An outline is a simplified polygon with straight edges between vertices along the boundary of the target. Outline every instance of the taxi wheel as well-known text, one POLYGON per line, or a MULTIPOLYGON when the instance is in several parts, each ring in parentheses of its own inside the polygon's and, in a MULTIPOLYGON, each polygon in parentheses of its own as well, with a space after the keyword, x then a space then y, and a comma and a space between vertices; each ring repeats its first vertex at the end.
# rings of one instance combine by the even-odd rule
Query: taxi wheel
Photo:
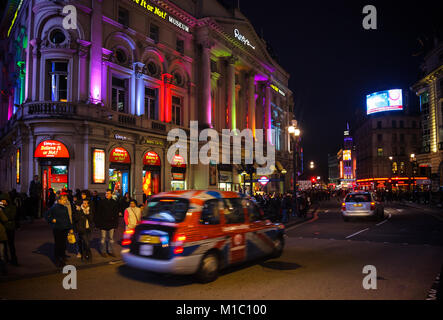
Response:
POLYGON ((219 260, 216 254, 214 253, 209 253, 204 256, 202 260, 198 271, 197 272, 196 276, 198 280, 202 283, 206 283, 214 281, 218 278, 219 266, 219 260))
POLYGON ((282 237, 278 237, 278 238, 274 240, 274 252, 272 256, 274 258, 278 258, 282 255, 284 247, 284 240, 282 237))

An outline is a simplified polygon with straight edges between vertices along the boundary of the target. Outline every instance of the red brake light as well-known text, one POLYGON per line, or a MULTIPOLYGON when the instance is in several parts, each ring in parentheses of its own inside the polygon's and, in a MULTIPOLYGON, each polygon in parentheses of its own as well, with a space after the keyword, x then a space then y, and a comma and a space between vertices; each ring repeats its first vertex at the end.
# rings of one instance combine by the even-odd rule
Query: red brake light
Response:
POLYGON ((133 229, 129 229, 127 230, 123 233, 130 235, 134 234, 135 230, 133 229))
POLYGON ((176 247, 174 250, 174 254, 179 254, 183 253, 184 249, 183 247, 176 247))
POLYGON ((345 211, 346 211, 346 205, 343 201, 342 206, 342 210, 345 211))
POLYGON ((185 242, 186 240, 186 235, 182 234, 177 234, 175 237, 174 243, 175 242, 185 242))
POLYGON ((129 239, 124 240, 122 242, 122 246, 126 246, 130 245, 132 241, 129 239))
POLYGON ((370 210, 375 210, 375 205, 376 203, 375 202, 371 202, 371 206, 370 210))

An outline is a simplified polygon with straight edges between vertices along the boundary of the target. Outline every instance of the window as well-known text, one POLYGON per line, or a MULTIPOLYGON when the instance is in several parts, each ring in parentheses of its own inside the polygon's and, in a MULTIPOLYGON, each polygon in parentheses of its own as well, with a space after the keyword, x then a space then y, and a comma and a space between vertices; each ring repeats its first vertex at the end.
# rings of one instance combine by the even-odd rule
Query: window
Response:
POLYGON ((54 29, 56 30, 51 31, 49 39, 54 44, 60 44, 64 42, 66 38, 64 33, 59 29, 54 29))
POLYGON ((400 147, 400 156, 404 156, 405 154, 405 147, 400 147))
POLYGON ((174 96, 172 98, 172 123, 176 125, 182 125, 182 99, 178 97, 174 96))
POLYGON ((159 42, 159 27, 157 25, 151 24, 150 27, 150 38, 154 40, 155 42, 159 42))
POLYGON ((179 53, 184 54, 184 40, 178 39, 177 38, 176 45, 176 49, 179 53))
POLYGON ((128 112, 127 111, 127 81, 116 77, 112 77, 112 110, 124 113, 128 112))
POLYGON ((401 120, 400 123, 400 128, 404 128, 404 121, 401 120))
POLYGON ((223 199, 225 211, 224 209, 225 224, 232 224, 243 223, 245 222, 245 218, 242 205, 241 204, 241 199, 235 198, 236 199, 232 198, 233 199, 223 199))
POLYGON ((158 99, 157 101, 158 94, 157 96, 158 89, 154 89, 146 87, 145 90, 145 115, 150 119, 154 120, 158 120, 158 99))
POLYGON ((158 72, 159 68, 157 66, 155 62, 152 61, 148 63, 147 68, 148 74, 153 77, 157 76, 158 74, 158 72))
POLYGON ((416 128, 417 124, 416 121, 412 121, 412 128, 416 128))
POLYGON ((392 142, 396 142, 397 140, 397 134, 392 134, 392 142))
POLYGON ((378 142, 382 142, 383 140, 383 135, 382 134, 378 134, 377 136, 377 140, 378 142))
POLYGON ((130 25, 129 24, 129 11, 121 7, 119 7, 118 12, 118 22, 123 25, 126 26, 130 25))
POLYGON ((183 76, 178 72, 175 72, 174 75, 174 84, 177 86, 183 86, 184 84, 183 76))
POLYGON ((383 148, 378 148, 377 151, 377 156, 382 157, 383 155, 383 148))
POLYGON ((63 61, 53 61, 49 63, 49 79, 50 85, 51 101, 67 102, 68 92, 68 63, 63 61))
POLYGON ((392 120, 392 128, 396 128, 397 127, 397 123, 396 120, 392 120))
POLYGON ((382 123, 383 122, 379 121, 377 123, 377 129, 381 129, 382 127, 382 123))
POLYGON ((252 222, 259 221, 263 220, 264 217, 262 215, 258 207, 251 201, 247 201, 247 206, 249 217, 249 221, 252 222))
POLYGON ((404 134, 400 134, 400 142, 404 142, 405 140, 405 135, 404 134))
POLYGON ((392 149, 392 153, 395 157, 396 156, 398 155, 397 151, 397 147, 393 147, 392 149))
POLYGON ((206 201, 203 207, 202 214, 201 212, 200 224, 209 225, 215 225, 220 224, 220 213, 219 208, 220 210, 219 200, 208 200, 210 201, 206 201))
POLYGON ((179 223, 185 220, 189 205, 189 201, 184 199, 177 199, 162 198, 149 201, 143 212, 143 219, 147 220, 158 221, 163 221, 168 222, 179 223))
POLYGON ((125 52, 121 49, 117 49, 115 53, 115 55, 116 59, 119 64, 125 64, 127 60, 127 56, 125 52))

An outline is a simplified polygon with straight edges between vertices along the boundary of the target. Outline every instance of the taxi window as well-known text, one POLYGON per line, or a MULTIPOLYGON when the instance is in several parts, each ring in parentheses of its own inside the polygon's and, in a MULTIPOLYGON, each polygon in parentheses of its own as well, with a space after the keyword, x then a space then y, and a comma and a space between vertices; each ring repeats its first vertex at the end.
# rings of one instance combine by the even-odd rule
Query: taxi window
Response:
POLYGON ((162 221, 171 222, 176 223, 184 221, 189 205, 188 200, 184 199, 179 199, 161 198, 159 199, 155 199, 148 201, 147 205, 143 211, 143 219, 147 220, 162 221))
POLYGON ((219 200, 217 199, 215 200, 210 200, 206 201, 203 207, 200 220, 200 224, 209 225, 216 225, 220 223, 220 207, 219 200))
POLYGON ((259 221, 263 220, 263 218, 258 207, 255 203, 251 201, 247 201, 247 203, 246 205, 248 210, 249 220, 251 222, 259 221))
POLYGON ((369 194, 351 194, 347 196, 345 202, 358 202, 356 203, 363 202, 371 202, 371 195, 369 194))
POLYGON ((241 199, 237 198, 225 198, 227 199, 223 199, 224 207, 225 224, 232 224, 243 223, 245 222, 245 218, 243 210, 243 207, 241 203, 241 199))

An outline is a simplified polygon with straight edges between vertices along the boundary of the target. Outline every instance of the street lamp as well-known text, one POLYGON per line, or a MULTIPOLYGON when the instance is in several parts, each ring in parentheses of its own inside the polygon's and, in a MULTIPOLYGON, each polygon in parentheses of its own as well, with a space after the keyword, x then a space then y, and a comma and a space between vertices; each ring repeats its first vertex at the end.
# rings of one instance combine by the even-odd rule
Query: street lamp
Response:
POLYGON ((310 164, 310 169, 314 169, 315 166, 313 161, 311 161, 310 164))
POLYGON ((415 173, 416 161, 415 154, 411 154, 410 157, 412 176, 413 177, 412 182, 413 183, 412 187, 412 191, 414 191, 415 187, 415 173))
POLYGON ((298 150, 299 138, 301 134, 301 130, 300 129, 295 126, 297 126, 297 122, 293 119, 292 124, 292 125, 288 127, 288 131, 291 137, 292 135, 293 139, 293 149, 292 147, 293 153, 293 189, 295 208, 298 215, 297 194, 297 187, 298 155, 298 150))

